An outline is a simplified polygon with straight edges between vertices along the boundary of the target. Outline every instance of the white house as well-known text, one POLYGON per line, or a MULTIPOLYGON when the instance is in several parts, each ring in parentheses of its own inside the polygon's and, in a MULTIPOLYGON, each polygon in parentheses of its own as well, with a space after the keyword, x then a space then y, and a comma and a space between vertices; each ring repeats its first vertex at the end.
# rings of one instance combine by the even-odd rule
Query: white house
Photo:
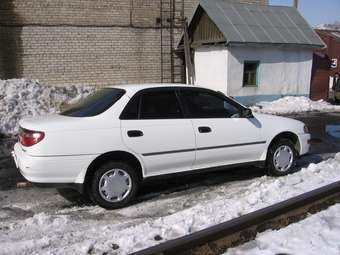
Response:
POLYGON ((266 6, 247 4, 242 4, 231 1, 219 0, 201 0, 189 24, 188 30, 195 74, 194 78, 195 84, 207 86, 231 96, 248 105, 259 101, 276 99, 286 95, 300 95, 309 96, 313 55, 313 49, 324 47, 324 43, 313 30, 295 8, 279 6, 266 6))

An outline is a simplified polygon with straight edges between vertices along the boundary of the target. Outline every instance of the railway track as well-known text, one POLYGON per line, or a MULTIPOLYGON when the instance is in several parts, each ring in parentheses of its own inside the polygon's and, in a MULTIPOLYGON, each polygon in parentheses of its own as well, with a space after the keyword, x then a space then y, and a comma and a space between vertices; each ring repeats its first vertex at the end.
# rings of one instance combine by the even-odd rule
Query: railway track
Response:
POLYGON ((152 247, 133 253, 135 255, 173 255, 189 254, 196 255, 212 255, 224 253, 228 248, 234 247, 251 240, 254 239, 257 233, 262 232, 268 229, 278 229, 305 218, 309 215, 320 211, 340 201, 340 181, 339 181, 292 198, 262 209, 250 213, 234 219, 208 228, 183 237, 168 241, 152 247))

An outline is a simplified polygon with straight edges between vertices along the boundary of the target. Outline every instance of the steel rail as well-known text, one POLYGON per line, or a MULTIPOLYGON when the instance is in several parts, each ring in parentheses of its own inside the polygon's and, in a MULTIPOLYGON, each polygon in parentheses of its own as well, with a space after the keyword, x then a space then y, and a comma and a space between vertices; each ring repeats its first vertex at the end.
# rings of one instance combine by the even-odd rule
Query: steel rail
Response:
MULTIPOLYGON (((340 198, 340 181, 313 190, 289 199, 242 216, 231 220, 193 233, 176 239, 171 240, 149 248, 133 253, 134 255, 169 254, 193 254, 193 250, 206 245, 210 243, 218 241, 255 226, 264 226, 269 222, 281 216, 289 214, 293 216, 292 212, 308 206, 314 205, 318 202, 321 204, 336 198, 340 198)), ((307 209, 304 213, 309 211, 307 209)))

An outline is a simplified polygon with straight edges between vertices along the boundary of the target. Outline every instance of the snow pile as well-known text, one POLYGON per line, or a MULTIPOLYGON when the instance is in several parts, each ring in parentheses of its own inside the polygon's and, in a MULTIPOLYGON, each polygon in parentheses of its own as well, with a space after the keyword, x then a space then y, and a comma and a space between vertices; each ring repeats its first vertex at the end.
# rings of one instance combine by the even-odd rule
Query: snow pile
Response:
POLYGON ((62 104, 68 103, 72 99, 76 98, 79 99, 84 96, 93 91, 93 87, 83 86, 74 86, 54 87, 41 85, 37 80, 15 79, 9 80, 0 80, 0 134, 8 136, 16 134, 18 130, 18 122, 22 117, 34 116, 57 112, 62 104))
POLYGON ((340 254, 339 235, 340 237, 340 204, 337 204, 324 211, 317 213, 298 223, 292 224, 285 228, 275 231, 267 231, 258 235, 255 240, 249 242, 241 246, 228 250, 224 255, 247 255, 282 254, 300 254, 319 255, 321 254, 336 255, 340 254))
MULTIPOLYGON (((191 189, 186 194, 174 193, 169 196, 164 196, 157 200, 151 200, 122 209, 113 211, 106 211, 95 206, 80 208, 60 209, 52 210, 48 213, 37 213, 32 217, 24 219, 15 218, 0 222, 0 241, 1 245, 0 254, 76 254, 90 252, 94 254, 128 254, 159 243, 198 231, 202 229, 240 216, 334 182, 340 180, 340 153, 332 158, 317 164, 312 164, 298 172, 290 175, 278 178, 265 176, 244 181, 229 182, 218 185, 191 189)), ((37 197, 33 197, 29 190, 23 191, 17 190, 23 196, 19 203, 15 201, 15 195, 0 191, 0 198, 3 207, 20 208, 31 211, 36 206, 42 206, 42 203, 53 203, 43 199, 37 204, 37 197)))
POLYGON ((287 114, 303 112, 310 112, 314 111, 321 112, 340 112, 340 106, 334 105, 331 104, 322 100, 317 101, 313 101, 306 97, 300 97, 289 96, 270 102, 260 102, 250 108, 255 112, 261 113, 276 114, 287 114))

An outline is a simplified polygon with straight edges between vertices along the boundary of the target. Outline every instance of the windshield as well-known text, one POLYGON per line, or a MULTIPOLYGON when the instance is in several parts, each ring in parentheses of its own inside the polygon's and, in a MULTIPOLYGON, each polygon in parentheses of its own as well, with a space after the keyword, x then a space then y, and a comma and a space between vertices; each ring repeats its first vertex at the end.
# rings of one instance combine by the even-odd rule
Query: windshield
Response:
POLYGON ((75 104, 71 105, 71 106, 60 113, 62 115, 73 117, 90 117, 98 115, 106 111, 112 106, 123 96, 125 92, 123 89, 111 88, 105 88, 95 92, 84 99, 75 104))

